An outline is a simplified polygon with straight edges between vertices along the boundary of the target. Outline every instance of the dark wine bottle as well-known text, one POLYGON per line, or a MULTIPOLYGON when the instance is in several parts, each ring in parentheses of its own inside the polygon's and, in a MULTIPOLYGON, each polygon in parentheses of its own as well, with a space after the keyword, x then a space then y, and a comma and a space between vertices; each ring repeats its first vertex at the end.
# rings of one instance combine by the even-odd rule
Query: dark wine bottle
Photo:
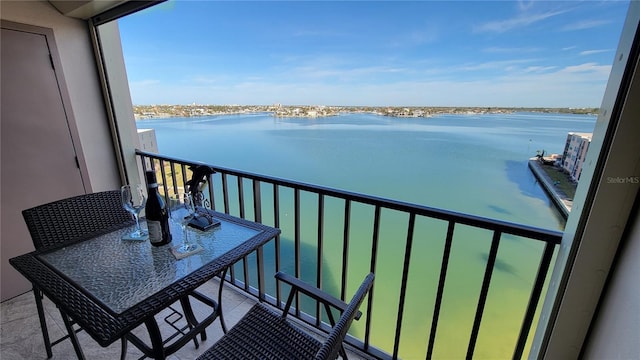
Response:
POLYGON ((145 213, 149 235, 149 238, 152 245, 157 246, 162 246, 170 243, 172 238, 170 231, 168 210, 162 197, 158 192, 158 185, 154 171, 146 171, 146 175, 148 190, 148 197, 145 209, 145 213))

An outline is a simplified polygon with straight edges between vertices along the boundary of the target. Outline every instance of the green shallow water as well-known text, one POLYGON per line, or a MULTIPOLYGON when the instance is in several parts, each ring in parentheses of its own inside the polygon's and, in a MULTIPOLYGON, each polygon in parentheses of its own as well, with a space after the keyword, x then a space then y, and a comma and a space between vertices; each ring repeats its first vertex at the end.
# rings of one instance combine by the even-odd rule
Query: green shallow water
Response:
MULTIPOLYGON (((565 223, 527 167, 527 160, 543 148, 548 153, 562 153, 568 131, 591 132, 595 123, 595 116, 522 113, 518 114, 447 116, 428 118, 390 118, 364 114, 353 114, 317 119, 295 118, 278 119, 265 114, 223 116, 185 119, 179 118, 138 121, 138 128, 154 128, 162 154, 273 176, 549 229, 562 230, 565 223)), ((503 235, 474 354, 479 359, 511 358, 543 248, 542 243, 503 235)), ((455 229, 433 357, 437 359, 457 359, 465 357, 493 233, 460 225, 455 229)), ((411 256, 399 354, 404 359, 425 358, 447 227, 446 222, 418 217, 416 223, 411 256)), ((383 209, 381 217, 372 318, 372 344, 392 353, 406 242, 408 215, 383 209)), ((344 202, 329 198, 325 203, 323 238, 323 276, 325 288, 337 295, 342 271, 342 239, 344 202)), ((370 267, 374 208, 355 204, 352 208, 348 265, 349 297, 370 267)), ((314 283, 317 254, 317 196, 302 193, 301 201, 301 272, 304 279, 314 283)), ((283 190, 281 194, 282 270, 293 274, 294 207, 293 193, 283 190)), ((272 244, 266 247, 267 275, 274 270, 272 244)), ((271 189, 265 188, 262 197, 264 209, 270 208, 271 189)), ((361 338, 364 333, 364 323, 355 322, 351 332, 361 338)), ((264 223, 272 223, 271 215, 263 211, 264 223)), ((238 208, 233 204, 231 214, 238 214, 238 208)), ((268 278, 267 289, 276 289, 268 278)))

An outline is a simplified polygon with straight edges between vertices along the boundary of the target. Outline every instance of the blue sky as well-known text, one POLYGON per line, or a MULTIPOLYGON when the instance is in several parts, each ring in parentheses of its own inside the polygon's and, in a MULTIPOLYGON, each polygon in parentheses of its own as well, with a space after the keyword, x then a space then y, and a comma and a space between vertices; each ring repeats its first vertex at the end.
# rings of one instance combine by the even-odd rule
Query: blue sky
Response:
POLYGON ((494 106, 517 107, 599 107, 602 99, 628 6, 628 1, 320 1, 203 1, 170 1, 119 20, 126 65, 134 104, 253 104, 395 106, 494 106))

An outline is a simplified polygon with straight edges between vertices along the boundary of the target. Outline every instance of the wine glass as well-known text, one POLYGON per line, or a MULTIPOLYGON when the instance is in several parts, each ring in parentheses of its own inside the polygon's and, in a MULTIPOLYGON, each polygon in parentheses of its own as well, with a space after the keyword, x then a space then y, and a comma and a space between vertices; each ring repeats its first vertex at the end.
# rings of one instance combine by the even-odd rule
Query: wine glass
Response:
POLYGON ((148 232, 140 228, 139 215, 143 208, 145 207, 147 199, 143 186, 139 184, 135 185, 126 185, 121 187, 121 198, 123 207, 134 216, 136 223, 136 227, 134 231, 128 235, 129 238, 142 240, 146 238, 148 234, 148 232))
POLYGON ((181 245, 175 248, 175 251, 181 254, 189 253, 197 248, 197 246, 189 242, 188 232, 186 228, 188 223, 194 218, 196 211, 194 202, 192 196, 188 193, 174 195, 171 199, 170 215, 173 222, 177 223, 181 228, 183 232, 183 236, 182 237, 183 241, 181 245))

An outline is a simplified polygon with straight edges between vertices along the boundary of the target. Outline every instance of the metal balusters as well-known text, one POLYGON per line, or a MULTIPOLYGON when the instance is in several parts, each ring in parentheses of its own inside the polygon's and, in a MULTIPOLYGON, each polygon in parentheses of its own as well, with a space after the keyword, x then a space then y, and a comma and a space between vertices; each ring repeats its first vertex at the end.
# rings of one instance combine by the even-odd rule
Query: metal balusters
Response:
POLYGON ((401 331, 404 312, 404 308, 409 269, 414 234, 416 214, 411 213, 409 219, 403 265, 403 271, 400 289, 400 294, 398 310, 394 343, 393 358, 398 358, 401 331))
MULTIPOLYGON (((223 172, 221 176, 223 196, 224 212, 226 214, 230 214, 230 208, 229 193, 228 188, 227 173, 223 172)), ((237 285, 235 273, 235 266, 229 266, 229 280, 232 284, 237 285)))
MULTIPOLYGON (((253 179, 252 181, 253 189, 253 197, 254 219, 255 222, 262 223, 262 214, 261 191, 261 182, 257 180, 253 179)), ((265 287, 264 270, 263 253, 263 249, 261 246, 256 253, 257 259, 257 269, 258 271, 257 278, 259 299, 264 300, 265 296, 265 287)))
POLYGON ((432 358, 434 344, 436 336, 437 328, 444 290, 450 255, 453 237, 455 222, 449 221, 443 254, 439 279, 437 293, 435 301, 430 334, 426 358, 428 360, 432 358))
POLYGON ((228 190, 227 179, 227 175, 226 173, 222 173, 222 178, 221 176, 222 184, 224 211, 224 213, 228 214, 230 213, 229 204, 228 190))
MULTIPOLYGON (((273 183, 274 213, 274 227, 280 228, 280 205, 279 186, 273 183)), ((280 247, 280 234, 275 239, 275 267, 276 273, 281 270, 280 247)), ((281 299, 281 287, 280 282, 276 281, 276 298, 277 306, 280 307, 281 299)))
MULTIPOLYGON (((176 172, 174 166, 175 166, 175 162, 169 162, 169 167, 171 176, 171 180, 174 194, 178 195, 178 188, 176 172)), ((183 180, 184 178, 184 172, 183 174, 183 180)), ((182 188, 186 190, 186 188, 184 187, 182 188)))
MULTIPOLYGON (((318 213, 317 236, 316 263, 317 261, 316 272, 316 287, 322 290, 323 257, 323 248, 324 250, 323 241, 324 209, 324 194, 318 194, 318 213)), ((319 326, 321 322, 321 303, 316 301, 316 326, 319 326)))
MULTIPOLYGON (((189 181, 188 169, 187 168, 184 164, 181 164, 180 168, 182 181, 182 187, 185 192, 187 191, 187 181, 189 181)), ((177 173, 173 171, 174 180, 174 184, 177 180, 177 173)), ((178 189, 176 187, 176 193, 178 193, 178 189)), ((196 200, 198 199, 193 199, 196 200)))
POLYGON ((168 189, 167 178, 165 168, 165 160, 160 159, 159 162, 159 167, 161 172, 162 186, 165 204, 169 204, 170 198, 168 189))
POLYGON ((494 231, 494 233, 488 258, 483 281, 475 317, 466 357, 468 359, 472 359, 481 322, 490 284, 496 258, 500 241, 501 233, 498 231, 494 231))
MULTIPOLYGON (((326 211, 330 208, 327 196, 344 201, 344 224, 341 249, 331 256, 342 255, 339 281, 340 297, 344 300, 347 296, 349 273, 352 220, 353 215, 360 218, 361 210, 352 205, 372 205, 375 210, 373 216, 366 214, 373 223, 373 236, 369 245, 371 249, 370 268, 374 273, 378 265, 378 242, 390 240, 381 237, 380 220, 382 210, 394 210, 408 215, 407 235, 398 309, 395 319, 396 327, 394 337, 393 354, 386 354, 371 346, 372 326, 372 315, 376 306, 373 290, 369 296, 365 320, 363 341, 350 337, 346 341, 373 356, 381 357, 402 357, 400 346, 404 313, 407 308, 406 295, 408 288, 408 272, 411 267, 411 249, 417 245, 413 238, 415 217, 419 216, 446 221, 448 225, 446 238, 428 239, 444 242, 440 275, 426 354, 427 359, 432 359, 445 286, 455 226, 464 225, 493 232, 492 249, 487 262, 473 327, 467 351, 468 356, 472 356, 479 330, 501 235, 506 234, 523 237, 528 241, 542 241, 546 244, 524 318, 513 358, 522 356, 549 270, 552 256, 562 236, 560 232, 548 230, 439 209, 365 195, 224 168, 211 166, 220 175, 222 184, 220 191, 225 213, 231 213, 229 197, 237 195, 228 189, 228 176, 236 176, 238 184, 238 201, 240 217, 245 218, 243 179, 253 181, 253 208, 255 221, 263 222, 264 211, 274 211, 274 227, 281 227, 281 201, 294 198, 294 226, 292 234, 284 233, 275 239, 274 246, 275 267, 277 272, 291 260, 295 276, 301 277, 302 245, 302 219, 307 219, 308 204, 301 208, 301 191, 318 195, 317 211, 318 233, 316 264, 305 264, 305 266, 315 266, 317 271, 315 282, 318 286, 324 286, 323 269, 325 250, 324 227, 332 224, 325 224, 326 211), (273 186, 273 210, 263 209, 260 187, 262 183, 273 186), (293 259, 282 259, 282 239, 292 242, 294 249, 293 259), (287 194, 283 198, 281 188, 287 189, 287 194)), ((232 268, 229 276, 232 284, 259 298, 279 305, 282 299, 280 284, 276 282, 275 295, 264 289, 264 254, 258 250, 256 262, 243 260, 244 282, 237 281, 232 268), (257 290, 250 285, 249 276, 257 276, 257 290)), ((138 151, 142 167, 162 168, 164 177, 164 162, 169 161, 175 178, 175 164, 183 166, 183 181, 187 171, 184 167, 199 164, 194 162, 138 151)), ((296 316, 303 321, 321 328, 326 326, 320 322, 321 313, 316 306, 316 318, 302 312, 300 302, 296 299, 296 316)), ((209 188, 212 208, 215 208, 213 178, 209 188)), ((165 186, 169 183, 163 179, 165 186)))
POLYGON ((348 278, 348 265, 349 243, 350 220, 351 212, 351 200, 347 199, 345 200, 344 217, 343 244, 342 255, 342 265, 341 284, 341 288, 340 297, 343 302, 346 298, 346 286, 348 278))
POLYGON ((521 328, 520 332, 514 353, 513 359, 519 359, 522 357, 525 345, 526 345, 528 334, 532 324, 545 281, 553 255, 555 247, 552 243, 546 243, 543 255, 542 255, 540 263, 527 308, 521 328))
MULTIPOLYGON (((244 219, 246 218, 245 208, 244 185, 244 177, 237 176, 238 189, 240 212, 240 217, 244 219)), ((245 292, 250 292, 249 267, 248 255, 242 258, 244 285, 245 292)))
MULTIPOLYGON (((380 226, 381 208, 380 205, 376 205, 375 208, 374 217, 373 232, 371 252, 370 272, 376 273, 377 252, 379 239, 380 226)), ((368 297, 365 331, 364 347, 367 349, 370 343, 372 311, 373 307, 373 301, 374 295, 375 285, 371 287, 368 297)))
MULTIPOLYGON (((300 190, 296 188, 294 191, 294 234, 294 257, 295 277, 300 278, 301 274, 300 253, 301 243, 300 210, 300 190)), ((295 304, 295 314, 298 318, 300 315, 300 297, 296 295, 295 304)))
POLYGON ((245 219, 244 195, 243 178, 239 176, 236 176, 237 180, 238 199, 239 211, 239 217, 243 219, 245 219))

